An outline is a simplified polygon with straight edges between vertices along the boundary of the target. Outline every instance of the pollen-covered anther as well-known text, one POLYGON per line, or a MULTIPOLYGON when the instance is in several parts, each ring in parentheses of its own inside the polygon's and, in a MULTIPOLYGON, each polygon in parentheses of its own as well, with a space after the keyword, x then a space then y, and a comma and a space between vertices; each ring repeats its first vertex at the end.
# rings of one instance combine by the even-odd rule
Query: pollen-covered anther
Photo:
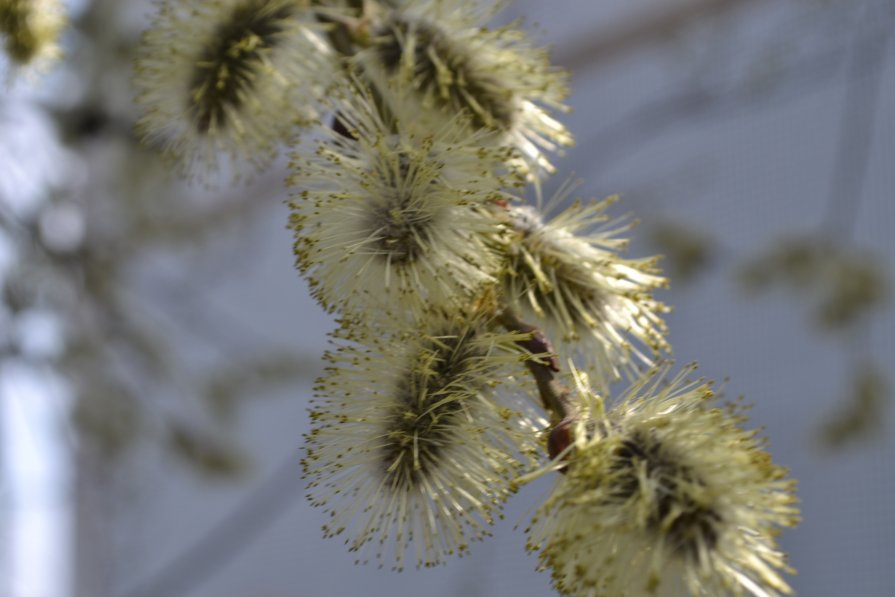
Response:
POLYGON ((775 542, 780 529, 798 522, 794 485, 783 469, 772 464, 755 433, 739 428, 745 419, 733 409, 721 409, 714 401, 709 383, 686 380, 690 367, 668 382, 663 378, 669 367, 663 366, 637 380, 614 408, 605 413, 601 400, 585 397, 573 448, 565 461, 565 473, 537 515, 530 531, 530 549, 539 551, 542 566, 551 570, 556 588, 565 595, 654 595, 661 597, 684 595, 752 595, 756 597, 778 597, 792 592, 780 573, 791 572, 775 542))
POLYGON ((454 336, 421 348, 418 369, 406 372, 407 377, 400 382, 395 392, 395 404, 387 425, 381 452, 383 470, 392 483, 410 487, 423 482, 439 464, 439 456, 455 440, 456 427, 470 414, 461 394, 452 395, 447 388, 471 368, 472 360, 480 360, 484 355, 471 339, 454 336))
POLYGON ((296 6, 265 2, 252 2, 236 7, 227 20, 219 25, 214 37, 196 60, 190 89, 189 108, 193 114, 194 123, 198 133, 205 134, 213 130, 235 124, 228 121, 228 112, 236 112, 247 99, 256 78, 269 68, 266 64, 267 57, 278 45, 280 36, 287 30, 290 19, 295 16, 296 6))
POLYGON ((699 555, 714 547, 717 542, 717 526, 724 523, 721 516, 709 503, 697 503, 696 498, 706 485, 694 471, 684 464, 685 460, 672 454, 667 454, 667 450, 653 434, 636 431, 621 440, 611 457, 612 485, 613 497, 622 501, 630 499, 643 499, 647 506, 646 523, 650 530, 664 537, 668 549, 681 557, 698 561, 699 555))
POLYGON ((502 88, 501 83, 488 69, 476 64, 477 57, 453 45, 451 38, 434 24, 425 21, 403 20, 398 16, 383 27, 377 38, 376 50, 383 65, 390 74, 397 74, 404 60, 412 62, 413 82, 421 93, 429 94, 441 107, 454 112, 465 111, 470 117, 475 128, 487 127, 510 130, 518 113, 517 99, 509 89, 502 88))
POLYGON ((445 3, 433 0, 409 3, 389 13, 373 32, 370 48, 360 54, 358 58, 386 98, 402 95, 411 100, 420 116, 436 122, 462 115, 473 129, 488 129, 501 133, 493 139, 515 152, 506 158, 527 173, 536 175, 554 170, 545 154, 572 143, 572 137, 562 124, 547 113, 552 110, 562 111, 566 109, 563 103, 567 87, 565 73, 550 67, 546 52, 532 48, 522 32, 511 26, 492 30, 481 26, 495 11, 495 4, 467 2, 445 3))
POLYGON ((497 199, 509 197, 500 188, 513 178, 505 171, 500 150, 482 148, 483 133, 472 134, 453 123, 434 131, 417 129, 412 122, 381 116, 372 99, 361 91, 338 104, 348 126, 359 134, 350 139, 333 132, 321 142, 313 155, 294 160, 290 184, 298 190, 290 205, 293 211, 291 224, 296 233, 295 251, 299 269, 307 276, 315 296, 327 310, 358 314, 383 310, 398 318, 415 319, 425 311, 467 304, 484 288, 495 283, 499 260, 492 242, 503 228, 487 208, 497 199))
MULTIPOLYGON (((414 196, 415 186, 420 188, 424 191, 427 185, 426 181, 414 180, 420 173, 411 171, 411 158, 405 153, 399 152, 397 156, 397 169, 388 168, 373 174, 385 182, 380 191, 386 194, 385 200, 371 206, 369 216, 369 229, 374 232, 375 244, 381 253, 383 259, 397 266, 414 262, 423 255, 427 249, 426 242, 430 235, 429 227, 433 225, 436 214, 429 210, 414 196)), ((427 164, 433 168, 424 174, 436 174, 439 164, 427 164)), ((430 185, 435 182, 434 178, 427 181, 430 185)))
POLYGON ((520 414, 500 404, 490 381, 520 372, 515 335, 491 333, 481 326, 482 321, 467 322, 443 318, 427 330, 391 336, 365 330, 361 344, 344 344, 328 357, 334 365, 318 385, 319 401, 312 415, 314 430, 309 436, 305 469, 311 501, 329 512, 328 535, 346 532, 348 549, 361 551, 369 544, 381 562, 392 561, 399 570, 409 558, 419 566, 437 565, 449 555, 466 551, 470 542, 485 537, 510 489, 510 480, 521 466, 516 455, 533 451, 537 438, 520 414))
POLYGON ((144 110, 137 127, 146 141, 159 143, 170 157, 175 158, 183 172, 193 177, 218 168, 225 155, 234 174, 264 166, 273 158, 278 144, 290 140, 296 126, 306 126, 316 121, 318 106, 332 83, 335 57, 321 36, 321 25, 316 22, 306 0, 162 0, 156 20, 145 34, 136 60, 135 85, 138 89, 137 104, 144 110))
MULTIPOLYGON (((507 297, 526 319, 538 323, 552 339, 563 362, 573 361, 595 374, 595 381, 603 390, 623 372, 634 378, 638 365, 649 364, 660 352, 670 350, 665 338, 666 327, 660 316, 668 308, 651 296, 653 291, 668 284, 666 279, 658 275, 655 258, 626 259, 619 254, 628 241, 618 235, 629 230, 632 224, 623 220, 610 221, 604 212, 617 198, 613 197, 602 201, 586 203, 577 200, 553 218, 546 221, 536 208, 529 206, 510 206, 504 210, 509 227, 515 232, 507 252, 508 260, 504 277, 504 290, 507 297)), ((553 201, 558 204, 567 194, 571 187, 565 187, 553 201)))

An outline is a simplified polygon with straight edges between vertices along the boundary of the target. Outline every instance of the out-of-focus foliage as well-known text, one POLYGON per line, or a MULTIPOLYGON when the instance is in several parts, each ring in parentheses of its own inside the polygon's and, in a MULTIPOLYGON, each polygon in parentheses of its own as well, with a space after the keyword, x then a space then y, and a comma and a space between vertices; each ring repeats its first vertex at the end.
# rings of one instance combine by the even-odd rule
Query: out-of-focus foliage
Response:
POLYGON ((209 374, 204 383, 203 395, 212 413, 226 421, 232 421, 239 411, 240 406, 247 398, 273 384, 293 382, 297 378, 312 378, 317 372, 317 362, 307 356, 275 353, 254 360, 250 359, 240 363, 222 368, 209 374))
POLYGON ((714 241, 706 231, 700 230, 690 225, 684 225, 664 220, 653 225, 648 233, 651 241, 664 258, 663 265, 673 282, 683 284, 691 282, 708 267, 712 264, 712 252, 716 249, 714 241))
POLYGON ((756 293, 766 291, 775 286, 793 291, 809 303, 815 324, 822 328, 837 330, 849 327, 870 316, 885 304, 888 295, 889 283, 884 265, 872 256, 853 251, 832 242, 811 238, 783 240, 746 264, 741 273, 741 280, 748 291, 756 293))
POLYGON ((827 448, 836 449, 859 440, 866 439, 882 432, 882 421, 890 391, 889 383, 884 374, 876 367, 870 364, 865 364, 854 372, 849 394, 843 407, 830 416, 820 431, 820 439, 827 448))
MULTIPOLYGON (((208 250, 239 238, 273 193, 257 196, 242 189, 212 194, 172 179, 156 154, 141 147, 132 132, 135 115, 130 84, 132 56, 140 29, 127 25, 132 7, 104 0, 86 4, 71 20, 69 59, 43 76, 0 92, 0 286, 3 298, 0 323, 11 332, 3 334, 0 373, 6 359, 29 361, 62 373, 74 398, 70 420, 80 447, 101 460, 120 463, 137 443, 153 445, 206 477, 228 477, 243 471, 250 464, 234 433, 235 416, 245 399, 264 394, 274 385, 312 375, 316 363, 279 346, 237 354, 224 352, 213 367, 198 367, 185 362, 191 353, 184 340, 199 340, 220 354, 225 346, 218 339, 233 322, 212 321, 198 292, 204 282, 189 276, 191 260, 208 259, 208 250), (55 331, 52 335, 35 333, 35 312, 55 331), (53 90, 67 84, 64 95, 53 90)), ((48 3, 0 0, 0 33, 6 33, 6 52, 31 29, 46 33, 48 3)), ((232 262, 218 271, 234 272, 232 262)))
MULTIPOLYGON (((854 250, 825 238, 804 237, 785 239, 766 249, 744 265, 738 274, 743 287, 751 295, 766 292, 776 287, 790 292, 811 314, 811 322, 817 329, 839 332, 838 338, 843 344, 843 352, 850 352, 853 346, 845 341, 864 330, 889 302, 890 283, 885 263, 875 256, 854 250)), ((837 448, 880 432, 889 394, 888 382, 882 370, 866 364, 853 368, 847 400, 837 412, 830 416, 819 432, 821 442, 829 448, 837 448)))
MULTIPOLYGON (((889 306, 891 284, 886 263, 877 256, 845 246, 840 242, 818 236, 786 237, 773 245, 755 250, 735 272, 742 289, 750 296, 765 294, 777 289, 787 292, 810 314, 810 323, 816 330, 838 332, 833 338, 843 343, 843 352, 850 352, 852 345, 847 341, 867 326, 889 306)), ((842 405, 819 430, 819 441, 829 449, 836 449, 871 437, 881 432, 890 391, 886 373, 880 369, 866 364, 853 367, 849 388, 844 392, 842 405)), ((665 257, 665 263, 675 283, 691 282, 698 274, 711 265, 729 266, 724 260, 712 259, 713 252, 721 251, 707 233, 695 228, 661 221, 651 227, 651 240, 665 257)))
POLYGON ((60 56, 59 39, 60 33, 65 23, 60 0, 0 0, 0 38, 7 57, 11 63, 17 67, 33 67, 40 69, 60 56))
POLYGON ((171 452, 195 467, 195 469, 208 477, 232 477, 244 472, 248 464, 244 455, 225 435, 210 433, 194 428, 176 423, 172 423, 168 428, 167 444, 171 452))

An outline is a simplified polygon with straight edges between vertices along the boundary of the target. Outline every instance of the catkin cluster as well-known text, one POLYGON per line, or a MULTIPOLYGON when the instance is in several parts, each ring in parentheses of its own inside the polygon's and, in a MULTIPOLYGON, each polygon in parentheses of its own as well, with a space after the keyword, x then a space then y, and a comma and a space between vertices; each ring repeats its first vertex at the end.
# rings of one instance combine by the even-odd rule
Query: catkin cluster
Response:
POLYGON ((616 197, 600 201, 571 200, 571 184, 549 201, 541 201, 541 181, 554 173, 553 159, 573 138, 558 118, 566 109, 567 76, 515 25, 488 27, 500 3, 463 0, 372 1, 248 0, 162 0, 154 23, 145 35, 135 69, 140 132, 187 176, 209 180, 239 177, 266 166, 283 147, 291 150, 290 207, 297 267, 324 309, 339 316, 324 374, 316 385, 303 463, 310 502, 326 511, 325 536, 340 536, 359 559, 396 567, 437 565, 487 536, 506 499, 531 478, 555 471, 559 481, 529 527, 529 543, 563 595, 777 595, 788 593, 785 558, 774 543, 778 528, 796 523, 792 481, 773 463, 741 414, 718 403, 706 382, 688 380, 689 368, 668 380, 665 307, 652 293, 667 284, 654 258, 632 259, 622 255, 633 222, 606 215, 616 197), (619 399, 609 398, 610 385, 621 380, 631 385, 619 399))

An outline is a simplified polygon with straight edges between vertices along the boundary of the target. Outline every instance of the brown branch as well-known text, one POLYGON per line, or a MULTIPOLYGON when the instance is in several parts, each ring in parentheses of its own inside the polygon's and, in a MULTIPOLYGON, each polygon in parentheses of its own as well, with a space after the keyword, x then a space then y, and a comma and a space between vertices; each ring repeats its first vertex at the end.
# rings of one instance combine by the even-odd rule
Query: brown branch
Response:
POLYGON ((551 343, 539 329, 522 321, 514 311, 506 307, 499 315, 499 322, 509 331, 527 334, 527 338, 516 343, 534 356, 526 361, 526 365, 535 379, 543 406, 550 414, 552 428, 548 436, 548 453, 551 459, 557 458, 572 442, 571 427, 578 418, 578 410, 573 398, 573 390, 561 382, 557 375, 560 371, 558 359, 551 343))

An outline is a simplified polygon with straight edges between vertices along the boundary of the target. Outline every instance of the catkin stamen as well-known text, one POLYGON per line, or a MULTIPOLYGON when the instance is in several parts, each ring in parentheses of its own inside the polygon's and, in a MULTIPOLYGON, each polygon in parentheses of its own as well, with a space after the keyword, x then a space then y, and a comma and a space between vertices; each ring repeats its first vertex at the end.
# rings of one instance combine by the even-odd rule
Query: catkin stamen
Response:
POLYGON ((263 2, 257 1, 237 7, 233 12, 229 20, 219 26, 212 42, 197 60, 190 88, 189 106, 197 131, 203 134, 231 125, 227 118, 228 109, 239 109, 253 85, 259 69, 265 68, 266 57, 277 43, 279 37, 286 29, 286 21, 295 15, 291 6, 281 6, 272 10, 263 2))
POLYGON ((701 549, 711 549, 718 543, 717 527, 722 521, 721 515, 712 508, 696 502, 682 484, 706 485, 689 468, 664 453, 662 444, 654 437, 635 433, 622 441, 614 453, 611 468, 616 475, 612 484, 612 497, 621 501, 651 491, 650 502, 652 506, 647 523, 652 530, 665 533, 667 546, 682 557, 694 560, 698 558, 701 549), (648 486, 644 487, 642 480, 648 480, 648 486))
MULTIPOLYGON (((420 167, 412 168, 411 159, 406 153, 401 152, 393 164, 387 164, 378 174, 378 178, 384 183, 384 187, 380 192, 384 201, 378 205, 371 206, 369 227, 373 232, 376 247, 380 250, 383 258, 393 265, 404 265, 413 263, 425 254, 429 229, 435 219, 435 214, 419 202, 417 185, 427 182, 417 180, 420 175, 420 167)), ((424 162, 427 171, 431 163, 424 162)))
POLYGON ((456 420, 466 416, 467 408, 462 395, 457 395, 454 385, 468 375, 469 370, 474 368, 476 360, 485 355, 471 343, 474 336, 473 330, 465 330, 461 335, 440 338, 438 342, 433 341, 419 352, 418 365, 399 384, 396 390, 396 404, 386 432, 386 440, 381 451, 385 475, 398 485, 408 487, 416 486, 431 473, 430 468, 439 466, 441 453, 456 441, 456 420))
POLYGON ((489 74, 475 62, 475 57, 454 47, 450 38, 433 24, 421 21, 409 22, 399 19, 395 19, 384 27, 377 37, 379 41, 376 47, 379 57, 387 72, 394 75, 403 63, 410 63, 414 83, 425 93, 431 93, 440 106, 452 112, 465 112, 475 128, 487 128, 509 130, 514 126, 517 109, 512 92, 503 88, 499 81, 489 74))

